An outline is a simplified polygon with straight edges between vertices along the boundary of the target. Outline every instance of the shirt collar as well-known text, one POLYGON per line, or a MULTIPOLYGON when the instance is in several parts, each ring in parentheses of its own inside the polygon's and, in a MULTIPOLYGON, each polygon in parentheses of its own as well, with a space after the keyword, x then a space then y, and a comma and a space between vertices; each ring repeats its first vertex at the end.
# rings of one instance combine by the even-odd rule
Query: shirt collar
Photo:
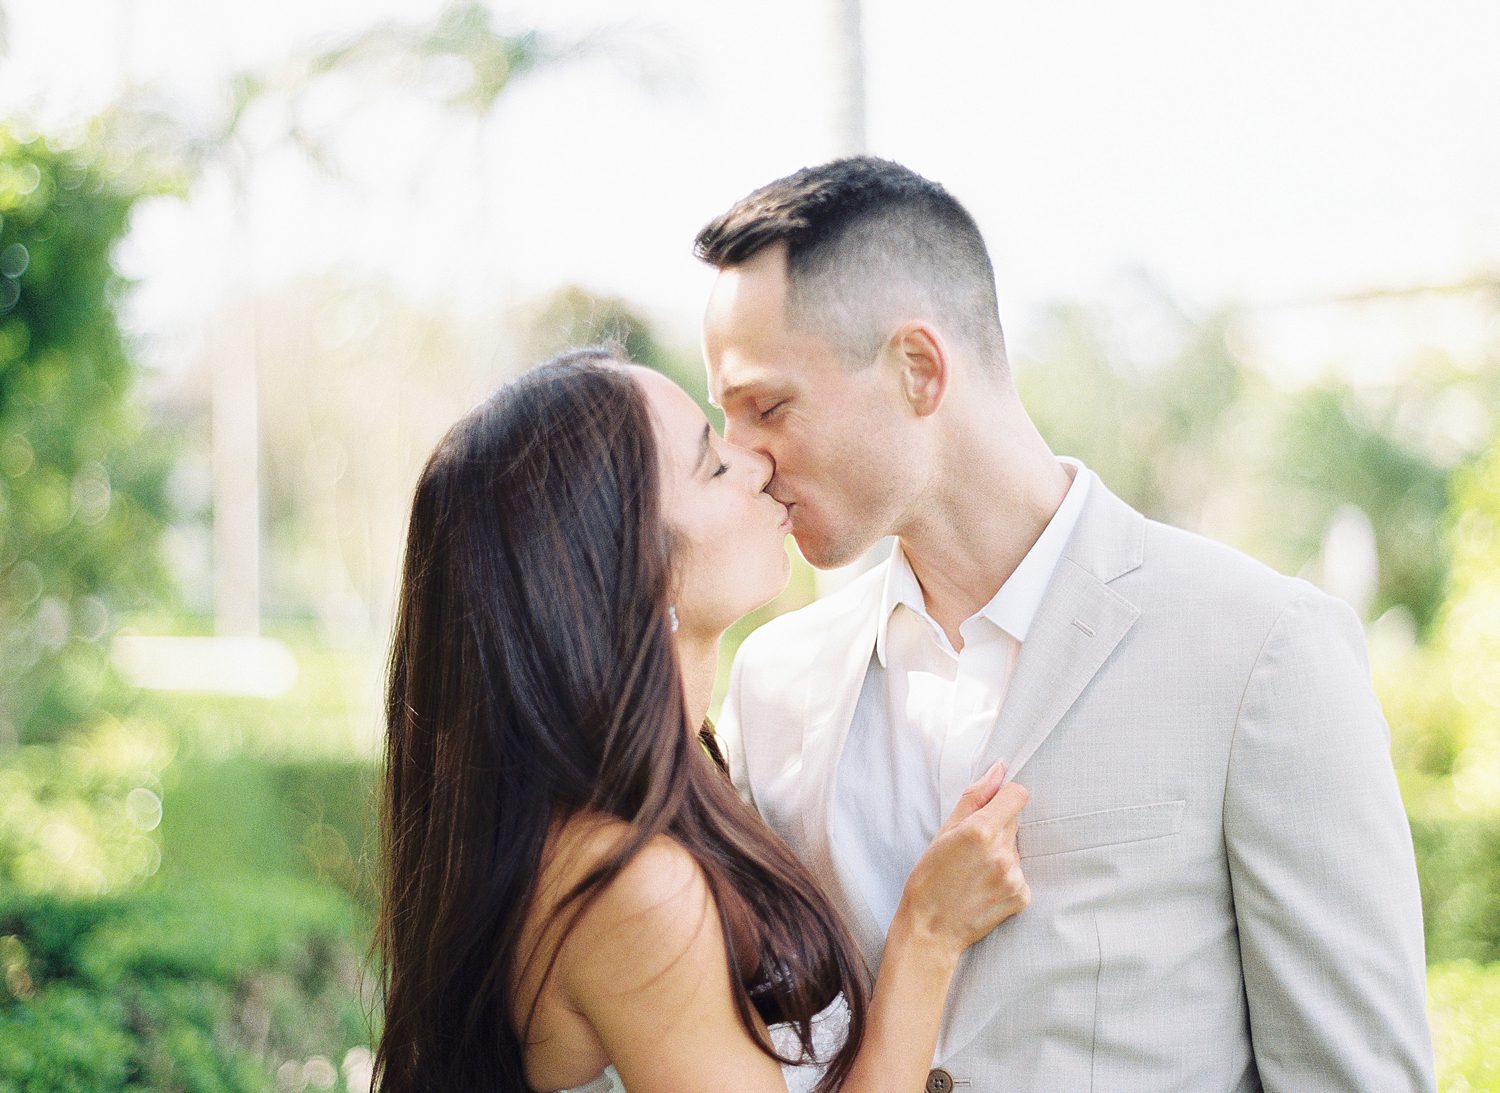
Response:
MULTIPOLYGON (((1070 458, 1060 458, 1059 462, 1069 469, 1072 481, 1060 505, 1034 544, 995 595, 976 615, 988 619, 1020 642, 1024 642, 1048 585, 1080 516, 1089 490, 1092 474, 1081 462, 1070 458)), ((932 626, 936 625, 927 613, 921 588, 898 540, 893 549, 883 589, 876 640, 876 655, 883 669, 886 665, 889 622, 897 607, 906 606, 932 626)))
POLYGON ((883 588, 875 646, 877 658, 883 669, 886 665, 886 653, 890 620, 897 607, 905 606, 932 624, 926 611, 923 593, 898 539, 893 545, 883 588))

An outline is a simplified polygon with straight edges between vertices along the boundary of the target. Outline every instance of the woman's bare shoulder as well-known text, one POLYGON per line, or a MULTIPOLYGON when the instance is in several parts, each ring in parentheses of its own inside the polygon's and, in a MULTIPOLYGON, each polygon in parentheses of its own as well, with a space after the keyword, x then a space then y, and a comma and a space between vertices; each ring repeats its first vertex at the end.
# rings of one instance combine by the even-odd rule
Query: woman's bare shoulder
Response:
MULTIPOLYGON (((554 825, 542 863, 542 880, 561 885, 564 892, 587 877, 593 870, 604 864, 637 836, 634 826, 615 817, 592 813, 578 813, 554 825)), ((695 873, 701 874, 701 869, 689 851, 669 836, 657 835, 646 840, 600 897, 615 902, 642 894, 641 890, 695 873)))
MULTIPOLYGON (((562 944, 558 967, 565 984, 581 987, 606 984, 624 991, 661 973, 676 960, 688 959, 707 939, 718 952, 718 963, 724 961, 717 909, 702 867, 689 851, 670 837, 660 835, 649 838, 589 905, 562 944)), ((542 879, 543 897, 553 904, 636 836, 631 825, 614 818, 580 813, 558 825, 542 879)))

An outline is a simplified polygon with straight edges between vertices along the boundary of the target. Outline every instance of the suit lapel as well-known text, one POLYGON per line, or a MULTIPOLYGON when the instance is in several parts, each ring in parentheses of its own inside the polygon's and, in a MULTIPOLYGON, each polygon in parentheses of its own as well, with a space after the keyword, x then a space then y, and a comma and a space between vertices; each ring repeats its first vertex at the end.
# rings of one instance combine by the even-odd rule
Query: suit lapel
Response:
MULTIPOLYGON (((1140 610, 1108 586, 1110 582, 1142 564, 1145 519, 1114 496, 1095 477, 1083 511, 1039 607, 1022 650, 994 731, 975 762, 975 778, 996 758, 1004 759, 1013 778, 1055 729, 1136 621, 1140 610)), ((838 765, 874 647, 882 580, 872 575, 864 596, 828 625, 818 645, 829 651, 806 671, 799 797, 808 864, 837 906, 844 908, 849 926, 872 971, 878 966, 885 939, 857 884, 839 867, 840 856, 830 834, 831 806, 838 765)), ((961 1049, 988 1023, 1003 993, 992 989, 997 979, 978 967, 962 981, 980 985, 981 994, 951 998, 944 1022, 941 1054, 961 1049)), ((966 959, 983 964, 993 947, 981 942, 966 959)))
POLYGON ((1058 566, 1022 648, 991 741, 976 755, 975 778, 997 757, 1005 761, 1008 778, 1014 777, 1052 732, 1138 618, 1140 611, 1091 574, 1064 558, 1058 566))
MULTIPOLYGON (((997 757, 1007 764, 1007 779, 1015 777, 1071 709, 1140 616, 1139 609, 1110 587, 1110 582, 1143 564, 1145 518, 1111 494, 1096 477, 1079 521, 1045 593, 1024 643, 993 734, 975 759, 975 778, 997 757)), ((1005 994, 994 986, 1005 981, 1007 949, 992 935, 970 950, 945 1014, 939 1049, 940 1058, 962 1050, 988 1025, 1005 994)))
POLYGON ((1095 477, 1081 516, 1046 590, 1021 651, 993 733, 976 758, 974 772, 976 778, 996 757, 1006 761, 1007 777, 1014 777, 1053 731, 1139 617, 1140 610, 1109 586, 1112 580, 1139 567, 1144 549, 1145 519, 1114 496, 1095 477))

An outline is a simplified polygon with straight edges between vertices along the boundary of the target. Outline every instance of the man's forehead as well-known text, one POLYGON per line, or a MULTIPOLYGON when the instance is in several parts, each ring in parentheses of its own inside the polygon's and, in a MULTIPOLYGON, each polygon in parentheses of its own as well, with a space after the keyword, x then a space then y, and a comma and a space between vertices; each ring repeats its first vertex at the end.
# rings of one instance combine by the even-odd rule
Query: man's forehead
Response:
POLYGON ((721 268, 711 289, 705 313, 705 328, 710 337, 719 332, 728 337, 742 336, 748 328, 753 331, 779 327, 785 324, 788 289, 782 249, 779 245, 756 254, 743 263, 721 268))

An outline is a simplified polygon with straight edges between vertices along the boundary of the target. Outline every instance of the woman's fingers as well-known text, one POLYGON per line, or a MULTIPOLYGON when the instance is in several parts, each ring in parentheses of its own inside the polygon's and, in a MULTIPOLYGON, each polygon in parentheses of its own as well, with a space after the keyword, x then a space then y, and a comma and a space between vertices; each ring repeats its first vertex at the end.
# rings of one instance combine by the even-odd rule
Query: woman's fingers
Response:
POLYGON ((976 810, 976 814, 980 816, 992 829, 997 831, 1006 825, 1014 823, 1030 799, 1029 791, 1017 782, 1011 782, 994 792, 987 802, 976 810))
POLYGON ((1017 818, 1030 799, 1027 789, 1015 783, 1004 784, 1005 768, 998 762, 964 792, 950 816, 912 872, 902 901, 933 935, 951 939, 959 951, 978 940, 1004 920, 1026 908, 1031 894, 1020 861, 1017 843, 1017 818))
POLYGON ((1011 782, 996 791, 987 803, 972 814, 966 825, 982 845, 982 856, 987 869, 977 875, 988 877, 988 886, 997 916, 991 926, 1024 909, 1030 903, 1030 891, 1022 869, 1017 841, 1017 818, 1029 801, 1029 792, 1020 784, 1011 782))

